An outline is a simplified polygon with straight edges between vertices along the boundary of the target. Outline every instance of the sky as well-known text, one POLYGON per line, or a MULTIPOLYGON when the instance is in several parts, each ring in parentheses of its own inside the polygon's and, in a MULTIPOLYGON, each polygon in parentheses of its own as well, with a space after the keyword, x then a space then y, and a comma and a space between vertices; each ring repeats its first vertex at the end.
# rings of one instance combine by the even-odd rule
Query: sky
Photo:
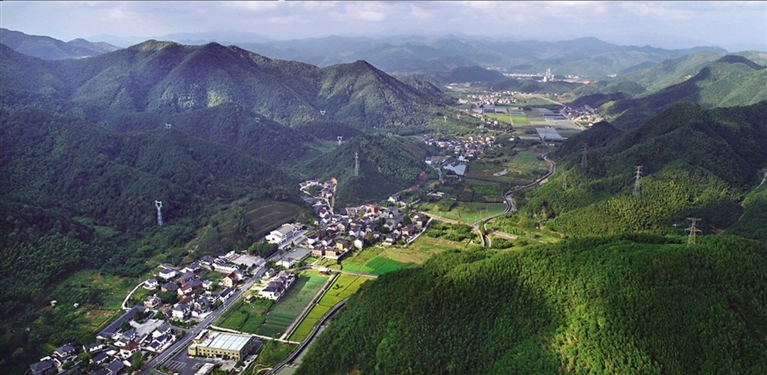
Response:
POLYGON ((719 46, 730 51, 753 50, 767 51, 767 1, 750 2, 568 1, 254 1, 65 1, 6 1, 0 2, 0 26, 33 35, 45 35, 66 41, 77 38, 99 41, 106 35, 134 37, 136 41, 181 33, 201 33, 215 31, 231 31, 253 33, 280 40, 329 36, 366 36, 420 34, 440 35, 451 34, 525 40, 557 41, 586 37, 594 37, 619 45, 647 45, 664 48, 687 48, 695 46, 719 46))

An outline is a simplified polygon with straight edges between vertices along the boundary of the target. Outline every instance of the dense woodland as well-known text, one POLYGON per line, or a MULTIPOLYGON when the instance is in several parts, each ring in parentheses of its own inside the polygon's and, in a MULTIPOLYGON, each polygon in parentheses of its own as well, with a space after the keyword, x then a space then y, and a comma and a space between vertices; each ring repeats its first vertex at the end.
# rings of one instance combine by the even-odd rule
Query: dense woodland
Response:
POLYGON ((479 250, 436 255, 421 268, 409 269, 385 275, 363 287, 312 346, 297 374, 344 374, 357 371, 370 374, 477 374, 542 373, 687 374, 691 373, 762 374, 767 367, 767 283, 767 248, 764 244, 730 236, 707 236, 699 239, 697 247, 687 247, 683 239, 625 234, 617 237, 585 238, 519 251, 499 252, 479 250))

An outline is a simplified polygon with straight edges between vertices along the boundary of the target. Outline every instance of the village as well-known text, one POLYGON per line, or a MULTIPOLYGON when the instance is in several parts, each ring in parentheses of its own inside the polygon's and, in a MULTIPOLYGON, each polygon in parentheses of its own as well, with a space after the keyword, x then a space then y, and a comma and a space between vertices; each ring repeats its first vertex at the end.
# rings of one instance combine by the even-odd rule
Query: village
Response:
POLYGON ((279 302, 295 283, 297 269, 314 267, 324 273, 332 272, 328 268, 306 264, 305 260, 312 256, 318 262, 337 262, 352 253, 376 244, 384 246, 403 245, 417 237, 427 227, 429 218, 417 213, 411 213, 397 195, 389 196, 386 207, 371 203, 333 210, 336 182, 332 179, 327 181, 310 180, 300 183, 304 201, 312 205, 315 215, 314 225, 295 223, 284 223, 265 236, 261 243, 273 248, 273 253, 266 258, 251 254, 246 250, 204 257, 183 266, 159 265, 155 274, 135 287, 122 303, 124 313, 101 330, 91 343, 81 345, 65 344, 29 367, 30 374, 38 375, 81 373, 85 370, 92 375, 115 375, 142 373, 163 367, 165 362, 173 362, 172 358, 185 357, 192 365, 184 371, 173 371, 165 365, 164 369, 178 373, 203 375, 217 368, 241 371, 254 361, 265 338, 254 335, 216 330, 213 324, 220 315, 233 306, 236 300, 257 298, 279 302), (144 289, 146 297, 141 300, 134 298, 144 289), (89 364, 87 369, 79 368, 84 358, 89 364), (192 357, 200 360, 192 364, 192 357))

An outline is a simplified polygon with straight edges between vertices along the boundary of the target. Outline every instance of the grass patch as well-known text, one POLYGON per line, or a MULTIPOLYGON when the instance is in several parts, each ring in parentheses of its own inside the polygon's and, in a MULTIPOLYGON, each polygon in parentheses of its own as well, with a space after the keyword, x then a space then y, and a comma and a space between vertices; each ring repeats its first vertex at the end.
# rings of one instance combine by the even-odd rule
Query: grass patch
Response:
POLYGON ((448 211, 439 211, 434 213, 438 215, 450 219, 470 224, 472 224, 482 218, 492 215, 498 214, 503 212, 505 208, 505 204, 499 203, 480 203, 458 202, 455 207, 448 211))
POLYGON ((411 243, 407 249, 416 254, 421 254, 421 257, 427 259, 434 254, 457 249, 465 249, 470 241, 466 240, 460 242, 452 241, 440 238, 435 238, 423 235, 411 243))

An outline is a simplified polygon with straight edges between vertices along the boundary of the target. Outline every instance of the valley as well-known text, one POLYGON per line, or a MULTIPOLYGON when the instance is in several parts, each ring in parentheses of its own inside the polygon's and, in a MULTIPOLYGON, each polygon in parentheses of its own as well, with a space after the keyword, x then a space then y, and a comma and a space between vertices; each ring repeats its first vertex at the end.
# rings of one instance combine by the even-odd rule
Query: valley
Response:
POLYGON ((674 50, 617 46, 588 37, 566 42, 491 42, 454 37, 393 40, 333 37, 307 42, 220 44, 149 40, 124 48, 84 41, 62 42, 3 29, 0 51, 0 196, 2 265, 0 283, 0 367, 3 373, 44 375, 223 374, 583 373, 658 374, 711 373, 762 373, 767 367, 767 246, 767 90, 763 54, 706 47, 674 50))

